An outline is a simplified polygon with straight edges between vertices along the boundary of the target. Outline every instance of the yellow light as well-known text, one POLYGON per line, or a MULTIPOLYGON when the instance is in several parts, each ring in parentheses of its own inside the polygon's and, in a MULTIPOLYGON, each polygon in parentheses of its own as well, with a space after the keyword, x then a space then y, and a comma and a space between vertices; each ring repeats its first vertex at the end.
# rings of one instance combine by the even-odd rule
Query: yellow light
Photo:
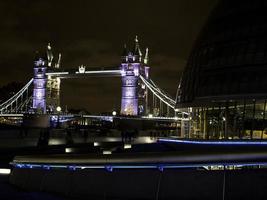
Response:
POLYGON ((112 154, 112 152, 107 150, 104 150, 103 153, 103 155, 108 155, 112 154))
POLYGON ((99 146, 101 145, 97 142, 94 142, 94 146, 99 146))
POLYGON ((124 144, 124 149, 131 149, 132 147, 132 145, 130 144, 124 144))
POLYGON ((65 148, 65 153, 69 153, 73 152, 73 149, 71 148, 65 148))
POLYGON ((11 173, 11 170, 9 169, 0 168, 0 174, 6 174, 7 175, 11 173))
POLYGON ((61 107, 59 106, 56 108, 57 112, 61 112, 61 107))

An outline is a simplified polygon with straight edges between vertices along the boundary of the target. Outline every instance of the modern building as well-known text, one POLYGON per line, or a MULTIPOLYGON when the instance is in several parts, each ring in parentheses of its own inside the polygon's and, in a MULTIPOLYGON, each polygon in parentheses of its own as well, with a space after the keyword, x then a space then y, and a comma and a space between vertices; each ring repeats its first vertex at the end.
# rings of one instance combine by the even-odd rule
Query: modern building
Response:
POLYGON ((254 139, 267 138, 267 114, 266 110, 267 86, 267 1, 261 0, 221 0, 215 8, 194 45, 185 70, 181 79, 177 95, 177 109, 184 109, 188 111, 191 119, 190 127, 187 136, 194 138, 217 139, 254 139))

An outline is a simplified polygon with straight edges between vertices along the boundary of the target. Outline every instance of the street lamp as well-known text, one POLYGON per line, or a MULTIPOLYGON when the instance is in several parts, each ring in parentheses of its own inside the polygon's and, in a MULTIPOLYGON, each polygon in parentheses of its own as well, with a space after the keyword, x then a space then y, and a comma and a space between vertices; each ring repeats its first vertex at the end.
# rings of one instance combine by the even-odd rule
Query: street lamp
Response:
POLYGON ((61 109, 61 107, 59 105, 56 109, 57 113, 57 126, 59 129, 59 120, 61 109))
POLYGON ((116 110, 115 112, 114 110, 112 113, 113 116, 116 116, 117 114, 116 110))
POLYGON ((56 109, 57 112, 61 112, 61 107, 59 105, 56 109))

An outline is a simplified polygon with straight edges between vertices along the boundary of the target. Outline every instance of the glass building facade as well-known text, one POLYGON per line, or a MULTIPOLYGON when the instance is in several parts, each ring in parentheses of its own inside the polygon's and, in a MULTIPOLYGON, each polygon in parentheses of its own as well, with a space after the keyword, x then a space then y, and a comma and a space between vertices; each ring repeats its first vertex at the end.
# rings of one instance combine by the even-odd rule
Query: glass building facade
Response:
POLYGON ((187 137, 193 137, 211 139, 229 139, 233 138, 248 139, 267 138, 266 131, 267 127, 266 112, 267 84, 267 1, 261 0, 221 0, 214 10, 198 38, 193 48, 181 80, 177 98, 177 109, 188 109, 190 113, 191 123, 187 137))

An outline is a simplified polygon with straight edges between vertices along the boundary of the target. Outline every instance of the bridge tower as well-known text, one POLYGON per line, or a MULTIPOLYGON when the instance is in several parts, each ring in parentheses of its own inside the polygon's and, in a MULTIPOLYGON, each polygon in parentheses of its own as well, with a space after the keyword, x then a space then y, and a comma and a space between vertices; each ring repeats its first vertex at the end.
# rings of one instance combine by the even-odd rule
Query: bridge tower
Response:
POLYGON ((139 41, 136 35, 134 47, 133 51, 128 51, 125 44, 124 49, 121 59, 121 67, 122 83, 122 87, 121 110, 120 114, 125 115, 136 116, 145 114, 146 110, 145 105, 144 107, 143 102, 147 99, 146 94, 146 87, 139 82, 139 75, 143 75, 148 78, 148 72, 149 72, 147 64, 148 59, 148 55, 146 55, 147 61, 146 59, 146 64, 141 62, 143 62, 142 57, 142 53, 139 46, 139 41))
POLYGON ((47 64, 46 60, 38 55, 38 51, 34 62, 34 71, 33 90, 33 102, 32 106, 36 113, 46 113, 46 85, 47 81, 46 72, 47 68, 46 64, 47 64))
MULTIPOLYGON (((57 77, 52 77, 48 75, 47 83, 46 88, 47 86, 47 93, 46 97, 47 101, 47 110, 51 113, 55 113, 58 106, 60 106, 60 91, 61 79, 57 77)), ((50 44, 51 43, 48 43, 47 50, 48 69, 48 71, 52 71, 52 72, 60 68, 61 60, 61 54, 59 53, 58 57, 58 61, 54 63, 53 60, 54 56, 53 55, 52 48, 50 44)))

